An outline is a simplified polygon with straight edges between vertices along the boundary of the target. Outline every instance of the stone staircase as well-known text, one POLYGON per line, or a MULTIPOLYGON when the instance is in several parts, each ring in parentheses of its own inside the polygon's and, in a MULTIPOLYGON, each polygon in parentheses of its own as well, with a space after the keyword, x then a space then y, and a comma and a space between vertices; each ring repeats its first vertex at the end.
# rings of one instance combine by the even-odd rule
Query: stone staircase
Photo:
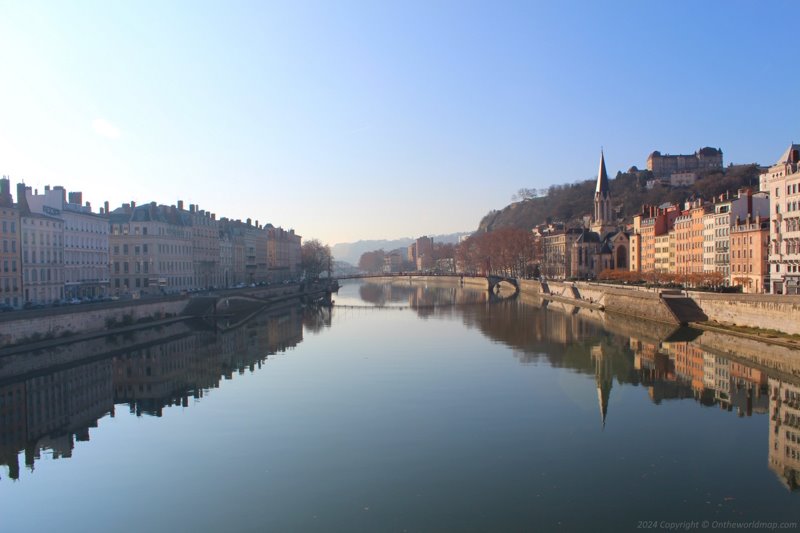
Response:
POLYGON ((686 325, 692 322, 704 322, 708 320, 707 316, 692 298, 679 294, 665 294, 661 294, 662 300, 679 324, 686 325))

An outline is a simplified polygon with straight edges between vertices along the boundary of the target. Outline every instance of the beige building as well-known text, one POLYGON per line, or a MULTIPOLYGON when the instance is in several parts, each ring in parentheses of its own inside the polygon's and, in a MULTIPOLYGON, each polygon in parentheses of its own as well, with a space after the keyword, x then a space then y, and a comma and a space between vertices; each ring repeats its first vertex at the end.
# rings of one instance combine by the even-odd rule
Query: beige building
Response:
POLYGON ((132 202, 109 213, 110 232, 111 294, 137 296, 143 294, 175 293, 193 288, 192 231, 185 223, 177 208, 152 203, 139 206, 132 202))
POLYGON ((198 205, 190 204, 188 211, 184 209, 184 201, 178 200, 177 205, 184 226, 190 228, 192 247, 192 263, 193 278, 190 285, 194 288, 205 288, 222 286, 222 280, 220 264, 221 259, 219 223, 215 214, 200 209, 198 205))
POLYGON ((22 296, 22 271, 20 261, 20 216, 19 209, 14 206, 10 188, 10 181, 3 177, 0 181, 0 238, 2 242, 0 249, 0 304, 17 308, 24 303, 22 296))
POLYGON ((730 284, 734 286, 741 286, 744 293, 764 293, 769 292, 769 264, 768 260, 769 238, 769 220, 758 217, 754 219, 748 217, 745 221, 736 220, 730 231, 730 284))
POLYGON ((243 223, 240 221, 234 221, 223 217, 220 221, 220 236, 221 242, 220 247, 221 261, 221 285, 225 287, 232 287, 246 283, 247 278, 245 264, 245 245, 243 223))
POLYGON ((28 212, 25 208, 21 208, 21 226, 22 258, 21 264, 23 276, 23 298, 26 303, 39 304, 48 304, 64 299, 64 267, 63 220, 54 217, 28 212))
POLYGON ((295 279, 300 273, 301 252, 302 240, 301 236, 295 234, 293 228, 287 231, 280 227, 275 227, 271 224, 267 224, 265 228, 267 236, 267 258, 270 281, 281 281, 289 279, 295 279))
POLYGON ((696 171, 714 169, 722 169, 723 165, 723 154, 721 149, 706 147, 700 149, 693 154, 685 155, 672 155, 666 154, 662 155, 659 151, 654 151, 648 156, 647 163, 647 169, 651 171, 656 178, 664 178, 672 176, 674 174, 683 174, 692 173, 696 171))
POLYGON ((778 162, 761 175, 762 190, 766 190, 770 196, 770 246, 769 255, 771 292, 779 294, 800 294, 800 145, 792 144, 782 155, 778 162))
POLYGON ((800 487, 800 386, 769 377, 768 384, 770 392, 769 443, 769 466, 788 489, 793 490, 800 487))

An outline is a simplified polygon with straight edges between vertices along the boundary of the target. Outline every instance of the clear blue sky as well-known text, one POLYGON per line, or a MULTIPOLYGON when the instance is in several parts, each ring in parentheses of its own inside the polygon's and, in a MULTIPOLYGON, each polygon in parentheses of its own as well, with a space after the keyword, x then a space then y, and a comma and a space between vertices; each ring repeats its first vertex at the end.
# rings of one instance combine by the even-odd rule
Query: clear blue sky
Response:
POLYGON ((486 212, 506 206, 515 190, 586 179, 595 174, 601 145, 611 174, 634 165, 644 167, 649 152, 690 153, 702 146, 722 147, 727 162, 772 164, 791 141, 800 141, 800 67, 796 60, 800 2, 480 2, 207 2, 191 1, 37 2, 0 0, 0 173, 40 189, 47 183, 81 191, 97 208, 107 199, 116 207, 125 201, 197 204, 222 216, 270 222, 330 244, 370 238, 392 238, 473 230, 486 212))

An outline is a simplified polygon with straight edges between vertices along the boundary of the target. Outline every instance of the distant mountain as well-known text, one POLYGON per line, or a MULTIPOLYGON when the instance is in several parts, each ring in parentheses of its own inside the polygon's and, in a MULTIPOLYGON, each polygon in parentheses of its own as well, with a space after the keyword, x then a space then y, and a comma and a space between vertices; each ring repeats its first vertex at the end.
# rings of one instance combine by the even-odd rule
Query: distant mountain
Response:
MULTIPOLYGON (((399 248, 407 247, 415 241, 415 238, 403 238, 392 240, 363 240, 352 243, 339 243, 334 245, 331 250, 335 260, 349 263, 353 265, 357 265, 362 254, 364 253, 382 249, 387 252, 399 248)), ((431 236, 435 243, 457 243, 459 238, 464 235, 468 235, 472 232, 461 232, 451 234, 431 236)))

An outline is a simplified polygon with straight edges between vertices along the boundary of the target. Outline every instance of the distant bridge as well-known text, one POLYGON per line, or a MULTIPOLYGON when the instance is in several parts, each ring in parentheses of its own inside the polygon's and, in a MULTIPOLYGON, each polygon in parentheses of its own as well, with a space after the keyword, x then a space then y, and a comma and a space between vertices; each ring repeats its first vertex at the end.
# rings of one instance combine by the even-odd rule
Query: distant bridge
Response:
POLYGON ((514 290, 516 295, 519 291, 519 284, 517 278, 496 275, 480 276, 457 274, 434 274, 412 273, 384 273, 382 274, 359 274, 340 276, 335 277, 336 280, 357 279, 384 278, 390 277, 401 278, 410 278, 421 277, 425 278, 432 277, 437 278, 456 279, 463 283, 464 279, 482 279, 487 281, 488 285, 487 287, 490 293, 494 294, 502 283, 510 285, 514 290))

